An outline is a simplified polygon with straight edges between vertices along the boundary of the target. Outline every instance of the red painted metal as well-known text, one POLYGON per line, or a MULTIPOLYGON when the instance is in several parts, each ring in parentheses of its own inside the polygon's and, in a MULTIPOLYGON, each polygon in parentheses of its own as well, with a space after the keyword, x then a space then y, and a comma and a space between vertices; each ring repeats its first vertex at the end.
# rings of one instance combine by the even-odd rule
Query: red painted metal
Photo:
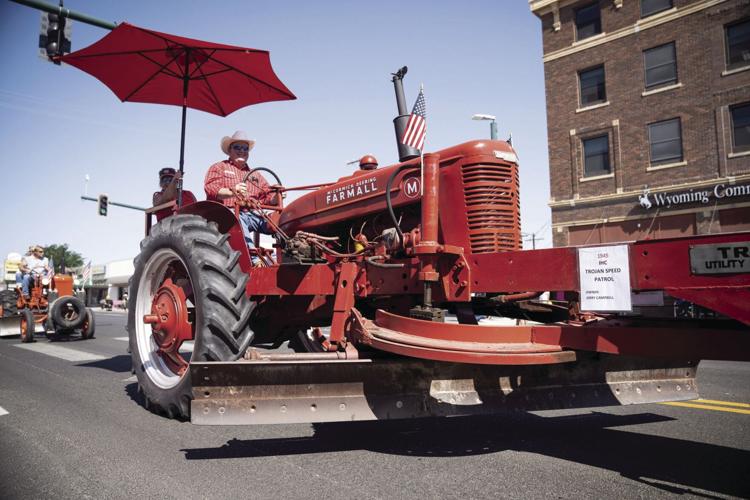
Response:
POLYGON ((517 166, 512 164, 464 164, 461 169, 471 252, 477 254, 521 249, 520 227, 519 182, 517 166))
POLYGON ((333 350, 338 346, 345 337, 345 322, 350 317, 351 310, 354 305, 354 294, 355 282, 358 270, 358 266, 354 263, 350 262, 341 263, 341 265, 334 302, 330 339, 333 350))
POLYGON ((151 314, 143 317, 144 323, 151 324, 154 341, 158 348, 157 353, 164 361, 167 366, 175 373, 182 375, 189 365, 180 354, 179 350, 184 341, 193 340, 193 331, 188 315, 186 296, 182 288, 174 284, 171 279, 167 279, 157 291, 152 301, 151 314))
POLYGON ((422 243, 427 244, 437 244, 438 238, 439 175, 439 154, 428 154, 423 155, 423 190, 421 216, 422 228, 421 227, 422 243))
MULTIPOLYGON (((415 254, 419 257, 421 268, 418 276, 420 281, 433 282, 438 281, 439 275, 436 268, 437 260, 437 253, 439 249, 438 240, 439 208, 439 154, 426 154, 423 158, 423 192, 421 204, 421 239, 414 249, 415 254)), ((431 286, 425 283, 425 287, 431 286)), ((426 294, 431 290, 425 290, 426 294)))
POLYGON ((642 324, 636 326, 594 325, 581 326, 563 325, 532 326, 532 340, 536 342, 558 345, 565 348, 623 355, 631 355, 677 359, 685 359, 750 360, 750 332, 741 330, 729 330, 710 328, 697 328, 693 325, 683 325, 678 328, 661 327, 642 324))
POLYGON ((229 242, 231 247, 240 253, 239 263, 241 268, 244 272, 249 272, 253 268, 251 262, 249 254, 240 223, 231 210, 220 203, 209 201, 203 201, 184 206, 177 212, 180 214, 195 214, 217 223, 219 232, 229 235, 229 242))
MULTIPOLYGON (((749 241, 750 233, 728 233, 726 234, 693 236, 661 240, 648 240, 626 243, 630 248, 631 286, 633 290, 730 289, 750 287, 750 274, 702 275, 690 274, 689 249, 691 245, 749 241)), ((579 290, 577 252, 576 246, 561 248, 467 255, 467 259, 472 267, 475 292, 507 292, 563 290, 579 290)))
POLYGON ((461 325, 429 322, 391 314, 378 310, 375 322, 364 321, 361 336, 358 341, 384 351, 406 356, 457 363, 509 365, 530 365, 562 363, 576 361, 576 354, 572 351, 565 351, 558 345, 551 345, 532 341, 532 329, 528 327, 488 327, 473 325, 461 325))
POLYGON ((444 340, 460 340, 466 342, 484 343, 523 344, 532 342, 532 334, 533 328, 529 326, 487 326, 467 325, 448 323, 436 323, 392 314, 379 309, 376 314, 375 324, 380 327, 398 331, 429 339, 444 340))
MULTIPOLYGON (((476 206, 477 211, 472 214, 471 223, 477 237, 483 234, 482 224, 488 227, 498 227, 493 210, 505 209, 508 203, 515 207, 511 211, 517 216, 517 165, 497 157, 497 153, 513 153, 512 148, 503 141, 472 141, 435 152, 440 155, 440 180, 439 195, 440 205, 453 208, 441 212, 439 218, 439 240, 444 244, 470 249, 469 224, 466 211, 465 187, 461 169, 463 165, 483 165, 482 170, 491 173, 490 177, 470 176, 470 192, 474 197, 474 188, 483 189, 481 199, 472 198, 471 203, 483 201, 476 206), (514 172, 510 177, 494 173, 497 169, 514 172), (515 186, 512 190, 513 196, 506 196, 509 184, 515 186), (484 222, 481 218, 483 212, 489 216, 484 222)), ((419 207, 420 197, 407 196, 403 188, 405 179, 412 177, 419 178, 419 158, 402 163, 369 171, 359 170, 348 176, 341 178, 335 183, 303 196, 292 202, 286 207, 280 218, 280 226, 290 235, 299 230, 318 232, 328 230, 337 224, 365 217, 373 217, 386 211, 384 191, 388 179, 394 170, 403 166, 413 167, 397 174, 392 185, 391 197, 394 210, 399 210, 411 205, 419 207), (343 192, 348 194, 340 198, 332 195, 343 192)), ((518 235, 516 243, 503 249, 520 248, 520 224, 515 229, 518 235)), ((503 225, 500 231, 505 231, 508 227, 503 225)))

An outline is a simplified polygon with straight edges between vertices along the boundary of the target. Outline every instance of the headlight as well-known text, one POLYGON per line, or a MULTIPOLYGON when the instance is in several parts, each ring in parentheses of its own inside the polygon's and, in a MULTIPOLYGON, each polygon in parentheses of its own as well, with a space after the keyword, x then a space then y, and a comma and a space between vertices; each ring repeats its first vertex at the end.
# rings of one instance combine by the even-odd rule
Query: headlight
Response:
POLYGON ((47 286, 50 284, 50 279, 48 278, 43 278, 42 281, 42 285, 47 286))

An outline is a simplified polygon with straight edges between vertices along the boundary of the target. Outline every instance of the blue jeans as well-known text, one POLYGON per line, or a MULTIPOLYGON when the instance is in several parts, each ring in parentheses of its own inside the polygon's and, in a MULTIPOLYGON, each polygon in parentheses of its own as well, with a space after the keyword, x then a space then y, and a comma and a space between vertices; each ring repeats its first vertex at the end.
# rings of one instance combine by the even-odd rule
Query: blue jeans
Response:
MULTIPOLYGON (((268 235, 273 234, 272 230, 264 219, 251 211, 241 211, 239 215, 244 237, 247 245, 249 249, 255 249, 252 232, 257 232, 268 235)), ((259 259, 257 256, 252 255, 251 258, 253 264, 257 263, 259 259)))
POLYGON ((22 291, 25 296, 29 296, 30 294, 30 286, 34 279, 33 275, 31 273, 27 274, 23 274, 22 281, 22 291))

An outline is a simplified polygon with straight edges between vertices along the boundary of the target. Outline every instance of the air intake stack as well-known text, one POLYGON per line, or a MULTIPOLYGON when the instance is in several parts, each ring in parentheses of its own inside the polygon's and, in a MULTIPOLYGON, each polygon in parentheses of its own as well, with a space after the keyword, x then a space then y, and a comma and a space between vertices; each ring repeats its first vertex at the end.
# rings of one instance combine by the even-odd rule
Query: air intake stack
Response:
POLYGON ((392 81, 394 85, 399 115, 393 120, 394 124, 399 156, 399 160, 402 162, 418 157, 420 154, 419 150, 408 145, 402 144, 401 140, 404 134, 410 116, 406 106, 402 80, 407 72, 407 68, 405 65, 392 75, 392 81))

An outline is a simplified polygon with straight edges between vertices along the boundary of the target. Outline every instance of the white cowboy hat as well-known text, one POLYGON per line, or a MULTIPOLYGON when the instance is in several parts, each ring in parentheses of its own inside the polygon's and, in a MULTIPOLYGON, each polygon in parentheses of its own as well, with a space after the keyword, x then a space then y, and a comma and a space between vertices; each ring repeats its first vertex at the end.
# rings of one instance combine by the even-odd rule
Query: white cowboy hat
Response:
POLYGON ((255 144, 254 140, 248 138, 246 132, 242 131, 236 131, 231 137, 227 136, 223 137, 221 141, 221 149, 225 154, 229 154, 229 146, 233 143, 238 142, 242 142, 247 144, 250 150, 252 150, 255 144))

